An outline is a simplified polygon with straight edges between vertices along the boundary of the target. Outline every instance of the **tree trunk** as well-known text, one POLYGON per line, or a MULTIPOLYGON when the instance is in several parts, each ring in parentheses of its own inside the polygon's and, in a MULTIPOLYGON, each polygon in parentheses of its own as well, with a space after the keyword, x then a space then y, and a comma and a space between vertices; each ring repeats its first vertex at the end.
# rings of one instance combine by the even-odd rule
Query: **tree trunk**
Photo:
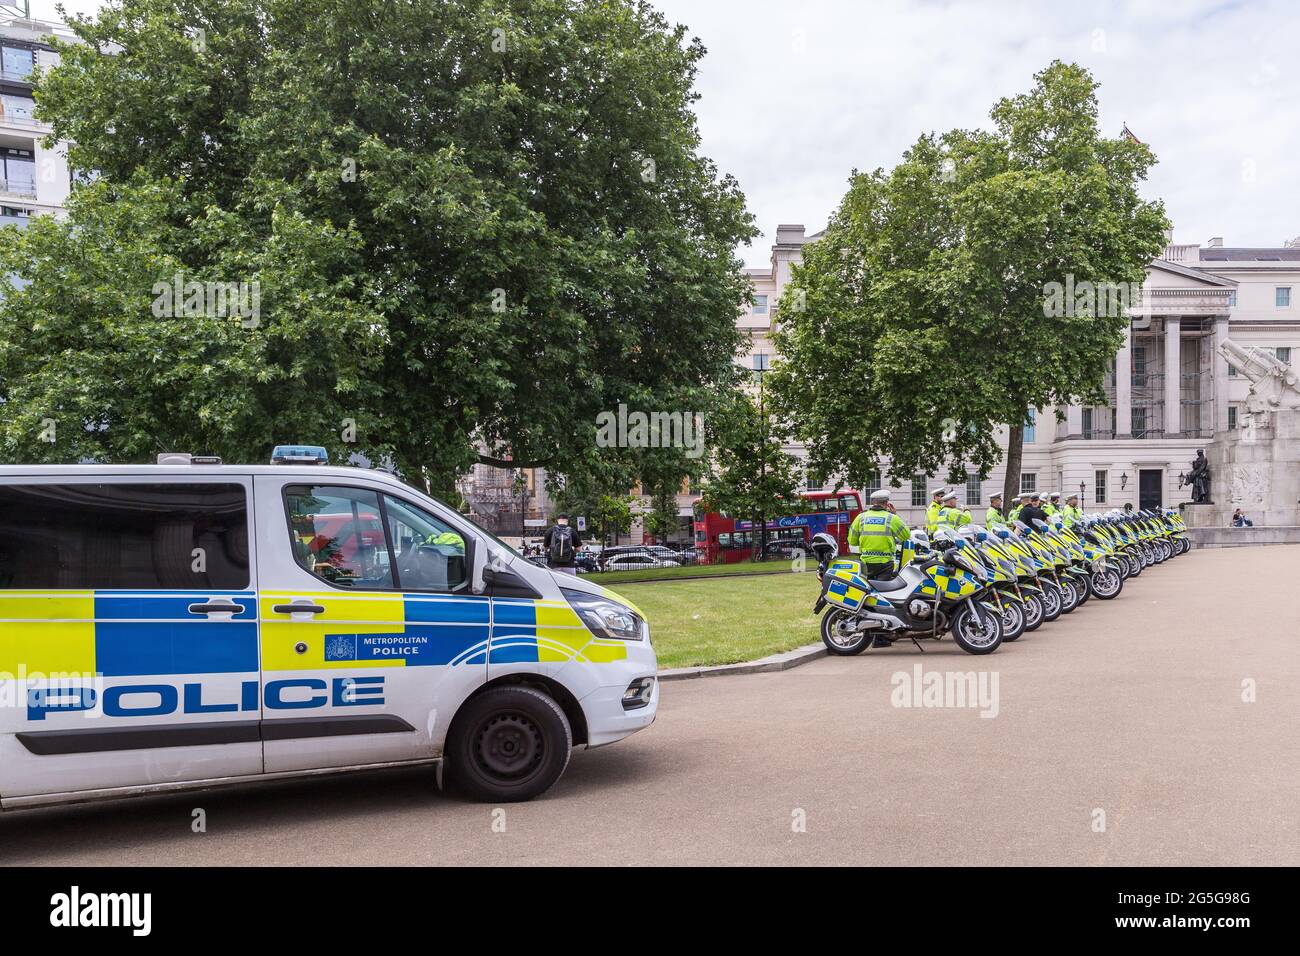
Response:
POLYGON ((1002 514, 1006 515, 1012 506, 1012 500, 1019 492, 1023 454, 1024 422, 1029 411, 1026 406, 1021 416, 1019 425, 1012 424, 1009 429, 1008 444, 1006 456, 1006 474, 1004 480, 1002 514))

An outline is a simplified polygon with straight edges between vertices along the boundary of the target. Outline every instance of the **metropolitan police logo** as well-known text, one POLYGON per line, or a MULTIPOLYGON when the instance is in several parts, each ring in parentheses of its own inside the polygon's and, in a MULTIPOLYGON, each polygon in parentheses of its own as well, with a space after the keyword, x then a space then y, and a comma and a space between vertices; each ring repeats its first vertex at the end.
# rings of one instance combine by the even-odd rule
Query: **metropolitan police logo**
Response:
POLYGON ((333 635, 328 638, 325 647, 325 661, 350 661, 356 659, 356 635, 333 635))

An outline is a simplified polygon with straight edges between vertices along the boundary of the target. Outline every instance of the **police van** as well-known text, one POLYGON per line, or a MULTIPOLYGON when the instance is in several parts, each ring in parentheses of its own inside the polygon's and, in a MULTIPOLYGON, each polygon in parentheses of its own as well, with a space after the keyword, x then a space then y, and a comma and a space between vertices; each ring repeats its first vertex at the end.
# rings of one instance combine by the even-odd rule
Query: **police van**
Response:
POLYGON ((607 745, 653 723, 657 707, 656 660, 646 619, 632 604, 593 583, 537 567, 459 513, 380 471, 328 466, 323 448, 280 447, 269 466, 231 466, 211 458, 165 454, 155 466, 0 466, 0 807, 9 809, 375 767, 431 764, 474 799, 521 801, 545 792, 563 773, 573 748, 607 745))

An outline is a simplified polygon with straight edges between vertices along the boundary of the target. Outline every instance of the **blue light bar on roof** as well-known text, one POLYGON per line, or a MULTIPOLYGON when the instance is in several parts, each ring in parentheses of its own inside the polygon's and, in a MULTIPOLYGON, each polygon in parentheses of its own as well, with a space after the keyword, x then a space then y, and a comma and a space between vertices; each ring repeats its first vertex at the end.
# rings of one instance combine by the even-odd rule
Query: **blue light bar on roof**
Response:
POLYGON ((319 465, 328 463, 328 454, 326 449, 321 446, 293 445, 283 445, 274 447, 271 458, 271 464, 304 464, 319 465))

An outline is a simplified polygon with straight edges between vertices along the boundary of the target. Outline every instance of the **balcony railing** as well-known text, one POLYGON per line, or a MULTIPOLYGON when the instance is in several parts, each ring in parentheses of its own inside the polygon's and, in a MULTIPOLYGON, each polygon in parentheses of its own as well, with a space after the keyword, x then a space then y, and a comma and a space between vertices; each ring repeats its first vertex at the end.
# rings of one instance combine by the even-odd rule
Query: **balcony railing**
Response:
POLYGON ((31 116, 18 113, 7 112, 0 114, 0 126, 8 126, 34 130, 45 130, 49 128, 49 124, 37 120, 31 116))
POLYGON ((12 181, 4 179, 0 179, 0 193, 34 199, 37 198, 36 185, 34 181, 12 181))

